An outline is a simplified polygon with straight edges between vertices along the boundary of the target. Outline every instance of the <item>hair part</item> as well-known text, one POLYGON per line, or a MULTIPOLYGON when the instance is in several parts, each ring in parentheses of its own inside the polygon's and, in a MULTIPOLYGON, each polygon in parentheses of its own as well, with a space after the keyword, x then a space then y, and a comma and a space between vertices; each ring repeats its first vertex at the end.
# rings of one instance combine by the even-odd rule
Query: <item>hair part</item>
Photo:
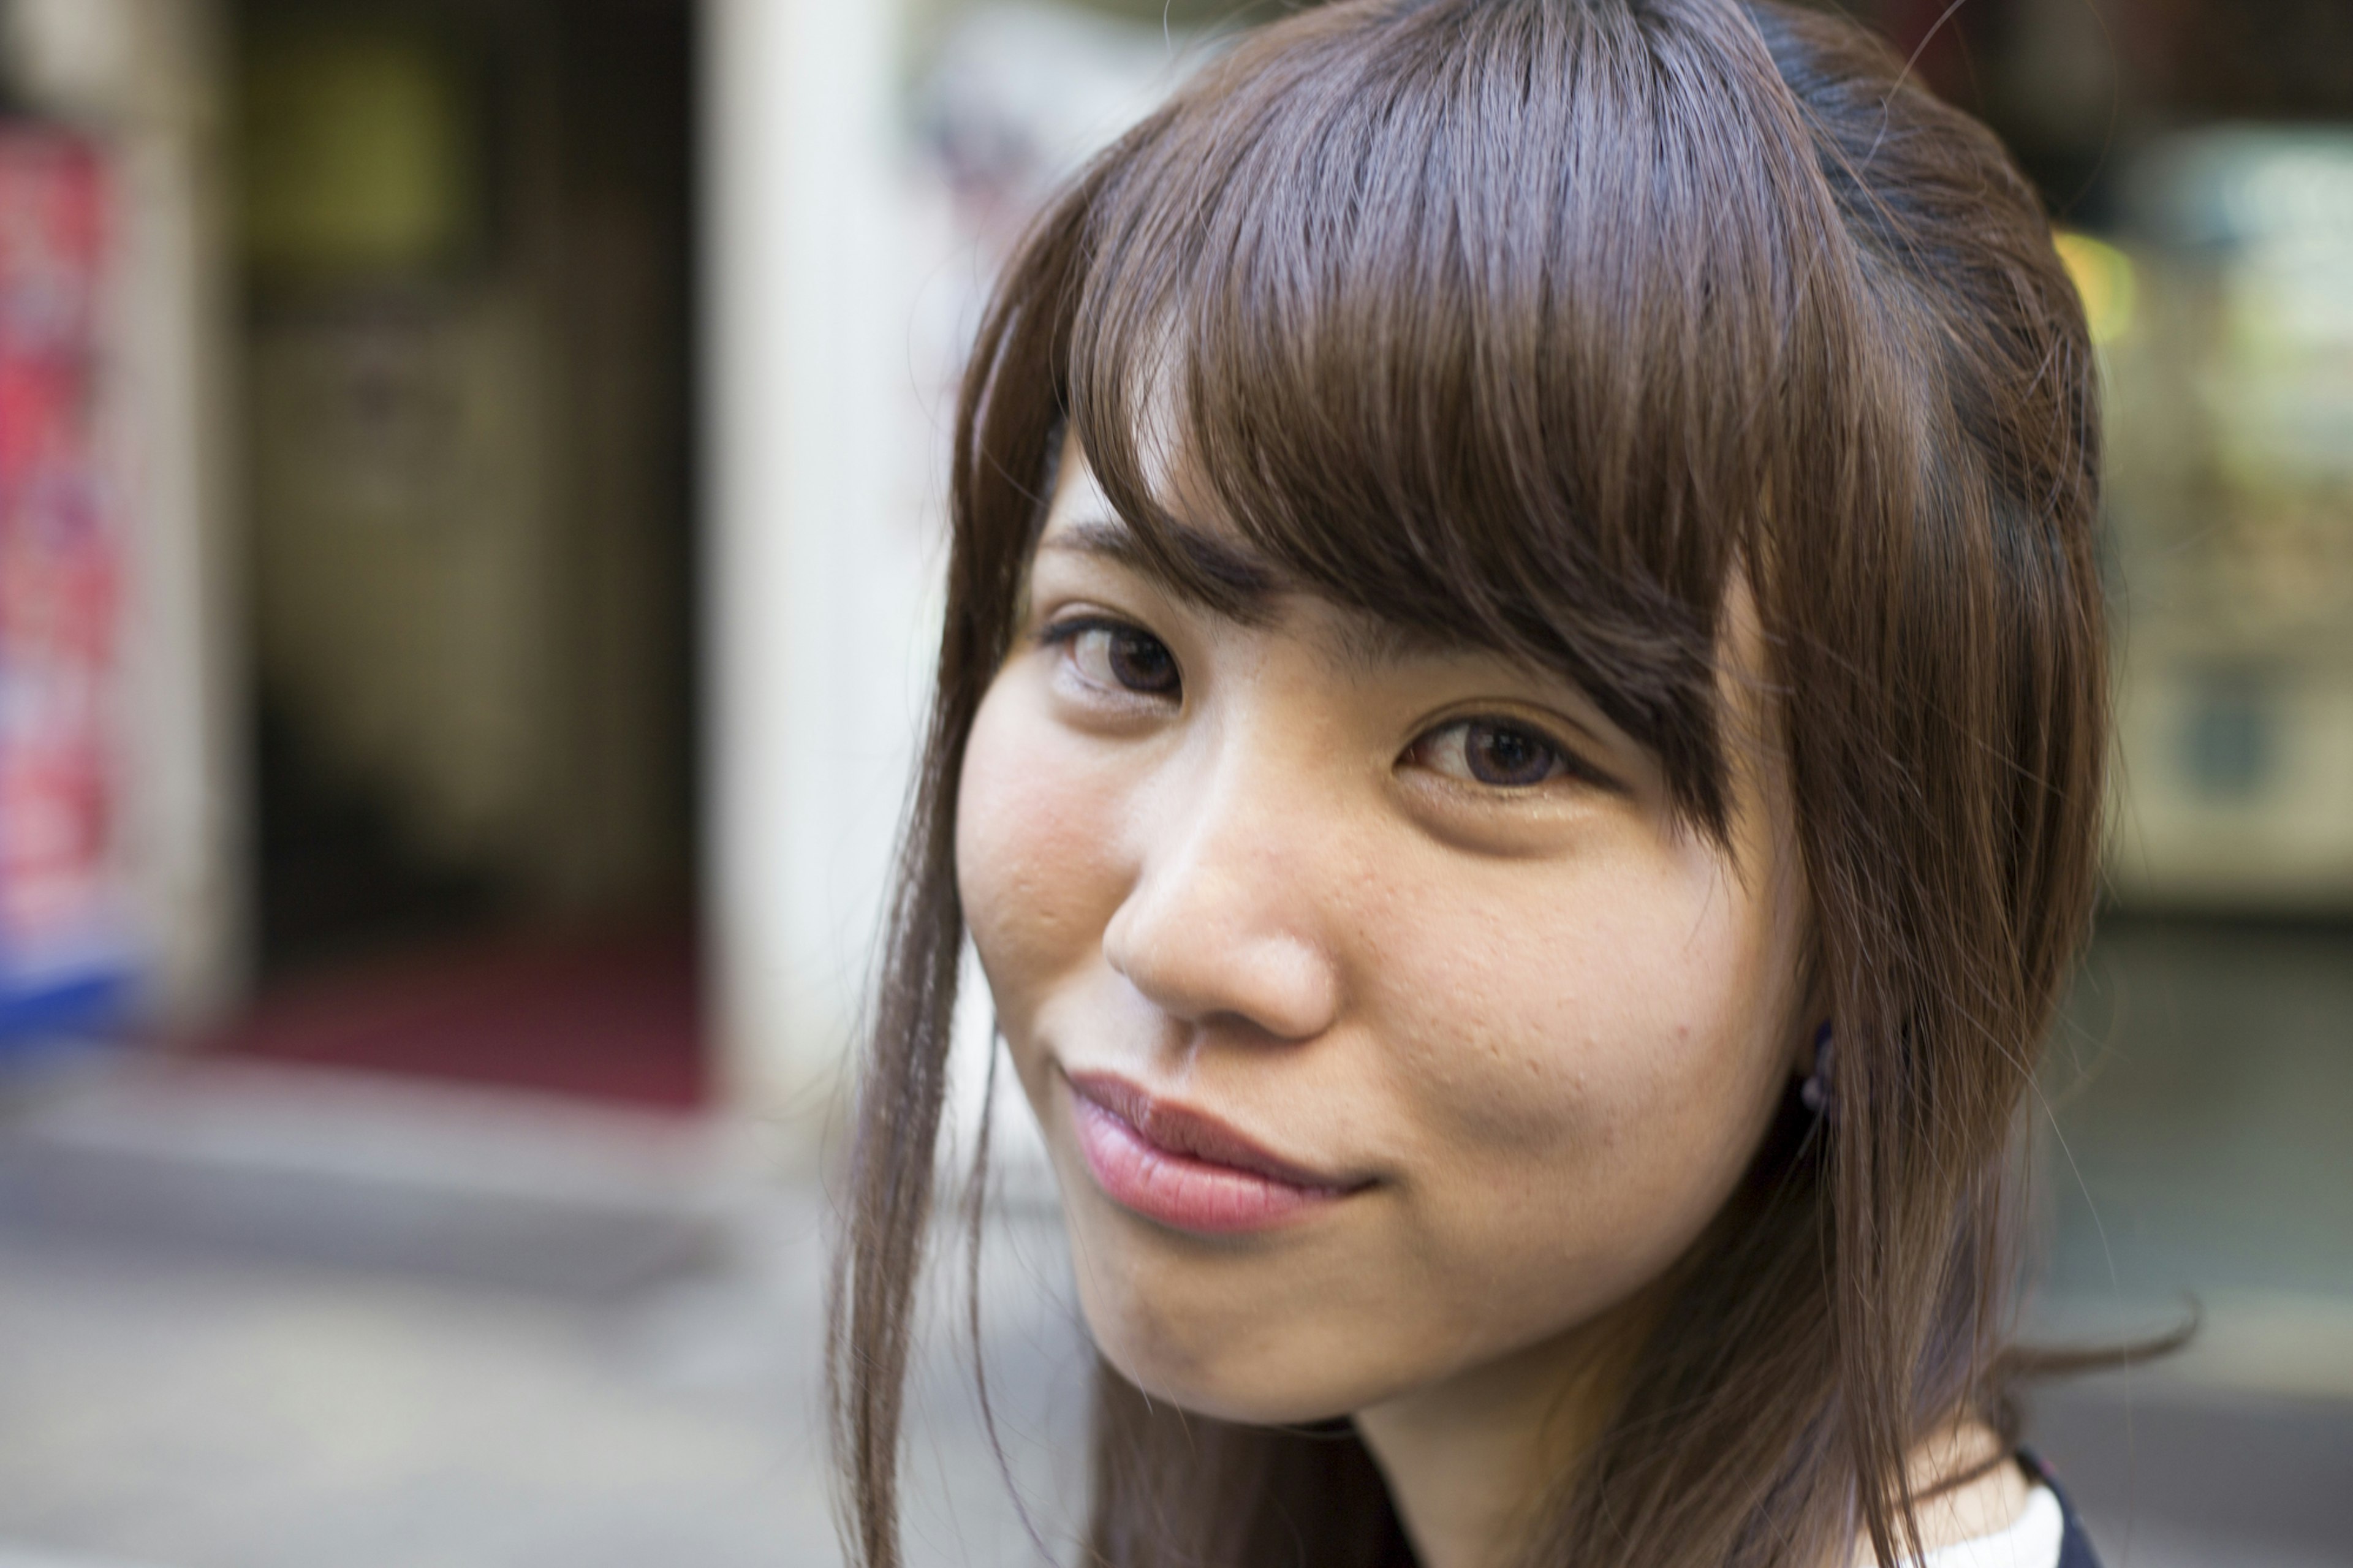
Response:
MULTIPOLYGON (((1678 812, 1719 840, 1725 831, 1727 747, 1718 677, 1728 584, 1744 576, 1764 629, 1815 940, 1807 961, 1837 1033, 1831 1121, 1784 1114, 1726 1209, 1687 1258, 1602 1440, 1546 1503, 1527 1562, 1811 1567, 1865 1538, 1884 1562, 1919 1546, 1909 1457, 1931 1429, 1959 1416, 2005 1421, 2020 1107, 2093 903, 2106 727, 2104 615, 2094 555, 2098 442, 2088 337, 2038 198, 1989 132, 1908 80, 1894 55, 1852 25, 1770 0, 1349 0, 1252 34, 1090 166, 1037 224, 1001 284, 967 373, 955 437, 949 596, 930 732, 909 825, 859 1106, 830 1349, 852 1536, 871 1568, 897 1564, 896 1479, 913 1281, 928 1217, 963 921, 953 869, 956 780, 978 702, 1007 653, 1065 425, 1158 572, 1213 605, 1236 592, 1185 545, 1171 451, 1250 549, 1311 591, 1401 627, 1502 650, 1563 672, 1661 760, 1678 812)), ((1353 1436, 1250 1429, 1155 1407, 1107 1366, 1099 1374, 1092 1551, 1107 1565, 1408 1561, 1379 1478, 1353 1436)))

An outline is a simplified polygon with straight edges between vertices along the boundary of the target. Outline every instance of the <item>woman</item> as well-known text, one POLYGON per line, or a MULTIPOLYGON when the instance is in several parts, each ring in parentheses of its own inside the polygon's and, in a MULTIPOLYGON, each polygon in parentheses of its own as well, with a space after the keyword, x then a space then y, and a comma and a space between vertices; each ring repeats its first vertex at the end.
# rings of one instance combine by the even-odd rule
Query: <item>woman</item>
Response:
POLYGON ((1092 1563, 1841 1566, 1974 1543, 1969 1563, 2087 1563, 2080 1536, 2013 1447, 2011 1173, 2022 1098, 2092 901, 2105 723, 2090 352, 2037 198, 1995 142, 1848 24, 1766 0, 1356 0, 1300 14, 1246 40, 1093 164, 1041 220, 1005 279, 966 383, 956 444, 951 586, 936 702, 861 1100, 833 1354, 861 1553, 892 1563, 902 1390, 961 942, 975 942, 1010 1057, 1053 1151, 1086 1318, 1100 1349, 1092 1563))

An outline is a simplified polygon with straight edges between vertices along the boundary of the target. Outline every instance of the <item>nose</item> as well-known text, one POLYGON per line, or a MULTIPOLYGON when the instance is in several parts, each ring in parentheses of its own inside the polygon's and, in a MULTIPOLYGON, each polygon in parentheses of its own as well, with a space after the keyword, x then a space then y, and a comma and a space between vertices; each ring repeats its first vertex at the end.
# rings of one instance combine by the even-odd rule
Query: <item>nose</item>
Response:
POLYGON ((1324 935, 1316 868, 1321 858, 1343 851, 1329 823, 1328 800, 1275 758, 1228 755, 1215 760, 1205 787, 1187 788, 1188 780, 1168 779, 1139 826, 1140 867, 1128 895, 1107 924, 1102 943, 1108 964, 1159 1009, 1191 1026, 1234 1027, 1291 1042, 1313 1038, 1332 1026, 1342 1003, 1337 963, 1324 935))

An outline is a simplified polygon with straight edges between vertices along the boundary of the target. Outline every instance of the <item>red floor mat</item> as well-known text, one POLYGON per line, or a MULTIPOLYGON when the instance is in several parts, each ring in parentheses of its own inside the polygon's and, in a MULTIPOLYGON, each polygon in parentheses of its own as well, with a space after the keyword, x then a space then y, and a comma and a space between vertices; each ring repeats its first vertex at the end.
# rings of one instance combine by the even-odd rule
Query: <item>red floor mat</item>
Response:
POLYGON ((706 1104, 711 1089, 694 943, 685 935, 664 932, 567 940, 507 939, 420 953, 306 976, 267 989, 245 1019, 209 1042, 209 1049, 252 1058, 336 1066, 550 1092, 646 1108, 688 1110, 706 1104))

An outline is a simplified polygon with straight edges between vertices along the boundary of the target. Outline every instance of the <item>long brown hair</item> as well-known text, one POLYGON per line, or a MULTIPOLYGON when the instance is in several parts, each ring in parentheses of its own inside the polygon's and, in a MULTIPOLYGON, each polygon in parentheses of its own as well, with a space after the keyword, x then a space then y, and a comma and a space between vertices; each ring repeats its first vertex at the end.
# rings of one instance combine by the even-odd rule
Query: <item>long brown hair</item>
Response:
MULTIPOLYGON (((2019 1110, 2093 900, 2106 723, 2102 604, 2094 560, 2097 439, 2087 334, 2038 198, 1990 133, 1907 79, 1899 60, 1852 25, 1769 0, 1354 0, 1300 14, 1248 37, 1087 169, 1037 225, 1005 277, 968 369, 955 438, 949 597, 934 709, 860 1096, 830 1350, 855 1546, 872 1568, 897 1563, 897 1473, 913 1289, 929 1212, 963 924, 953 868, 957 779, 975 710, 1008 649, 1060 430, 1074 429, 1106 493, 1176 579, 1216 604, 1227 590, 1173 542, 1139 432, 1171 426, 1229 524, 1316 593, 1394 622, 1536 659, 1568 675, 1659 756, 1689 828, 1722 839, 1728 760, 1715 671, 1728 587, 1746 579, 1764 626, 1813 920, 1810 972, 1836 1031, 1830 1116, 1786 1110, 1729 1206, 1685 1262, 1601 1441, 1546 1503, 1527 1562, 1687 1568, 1827 1563, 1863 1535, 1885 1562, 1919 1542, 1907 1457, 1943 1422, 2005 1416, 2019 1110)), ((1106 1565, 1409 1561, 1378 1477, 1351 1433, 1247 1429, 1153 1406, 1108 1367, 1099 1372, 1092 1551, 1106 1565)))

